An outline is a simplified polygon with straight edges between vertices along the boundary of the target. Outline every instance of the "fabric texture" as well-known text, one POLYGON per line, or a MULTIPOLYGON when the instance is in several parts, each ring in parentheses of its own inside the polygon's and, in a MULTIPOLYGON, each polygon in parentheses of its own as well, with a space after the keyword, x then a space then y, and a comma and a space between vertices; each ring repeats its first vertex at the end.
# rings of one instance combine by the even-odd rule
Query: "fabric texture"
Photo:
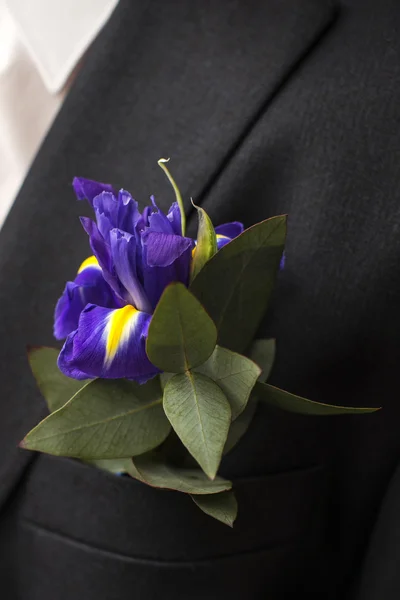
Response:
POLYGON ((383 500, 371 537, 362 570, 355 600, 377 600, 381 598, 387 600, 397 600, 400 596, 399 558, 400 548, 400 518, 399 514, 400 492, 400 468, 397 467, 383 500))
MULTIPOLYGON (((371 535, 400 454, 399 420, 400 406, 397 397, 400 280, 397 264, 400 248, 398 125, 400 121, 399 14, 396 0, 344 0, 336 5, 324 0, 190 2, 149 0, 145 3, 123 0, 91 49, 83 68, 34 163, 0 236, 0 374, 3 388, 0 406, 0 570, 11 600, 156 598, 257 600, 261 598, 356 598, 368 546, 381 537, 371 535), (81 232, 82 203, 76 203, 70 185, 75 174, 129 189, 144 206, 152 192, 160 208, 168 209, 173 195, 155 161, 162 156, 171 156, 170 166, 185 198, 205 207, 215 224, 238 220, 248 225, 276 214, 289 213, 286 261, 271 310, 259 334, 277 337, 278 352, 271 383, 318 401, 360 406, 384 405, 380 414, 321 419, 262 409, 241 444, 223 460, 222 473, 237 483, 241 514, 233 531, 204 516, 186 496, 154 490, 73 461, 33 455, 15 448, 18 442, 46 411, 29 371, 24 350, 27 343, 52 345, 52 315, 58 296, 88 253, 87 237, 81 232)), ((195 232, 195 214, 188 208, 189 232, 195 232)), ((375 600, 384 598, 376 581, 375 600)))

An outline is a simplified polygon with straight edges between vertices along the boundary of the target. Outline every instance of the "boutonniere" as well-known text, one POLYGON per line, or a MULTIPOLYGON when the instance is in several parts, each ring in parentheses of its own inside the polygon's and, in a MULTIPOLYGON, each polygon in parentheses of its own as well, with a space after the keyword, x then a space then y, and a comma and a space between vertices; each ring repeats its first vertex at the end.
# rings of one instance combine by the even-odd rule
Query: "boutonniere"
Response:
POLYGON ((83 261, 73 282, 68 282, 55 310, 54 333, 56 338, 65 341, 61 351, 50 348, 32 348, 29 353, 31 368, 51 413, 26 435, 20 446, 26 449, 80 459, 118 474, 125 474, 151 486, 184 492, 207 514, 231 526, 236 518, 237 506, 232 483, 218 475, 221 458, 239 442, 256 414, 257 401, 285 410, 310 415, 374 412, 374 408, 349 408, 316 403, 267 384, 275 353, 275 342, 271 339, 254 339, 267 308, 277 274, 283 266, 287 216, 272 217, 245 230, 240 222, 232 222, 214 227, 206 212, 197 205, 198 228, 196 241, 186 235, 185 213, 181 196, 164 160, 158 162, 174 188, 176 199, 166 215, 154 200, 140 213, 137 203, 126 190, 116 192, 111 186, 80 178, 74 179, 73 186, 79 200, 87 200, 93 208, 96 221, 82 216, 81 222, 89 238, 92 255, 83 261))

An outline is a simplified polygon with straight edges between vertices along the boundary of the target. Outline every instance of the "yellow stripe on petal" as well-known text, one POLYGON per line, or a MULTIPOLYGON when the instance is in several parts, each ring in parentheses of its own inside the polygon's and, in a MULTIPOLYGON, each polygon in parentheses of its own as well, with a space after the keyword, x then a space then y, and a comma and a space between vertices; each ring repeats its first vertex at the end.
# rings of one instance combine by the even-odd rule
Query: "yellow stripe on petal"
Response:
POLYGON ((128 305, 112 312, 106 330, 107 339, 106 344, 105 364, 108 365, 112 362, 117 352, 119 347, 128 341, 132 326, 140 312, 131 305, 128 305))
MULTIPOLYGON (((226 241, 230 242, 232 240, 229 237, 221 234, 216 234, 216 239, 218 244, 218 241, 226 241)), ((192 261, 194 258, 197 247, 197 245, 195 245, 192 250, 192 261)))
POLYGON ((231 240, 232 239, 227 236, 220 234, 216 234, 217 241, 221 241, 228 240, 230 242, 231 240))
POLYGON ((89 267, 96 267, 100 268, 97 258, 95 256, 91 256, 84 260, 78 270, 78 274, 79 274, 84 270, 89 267))

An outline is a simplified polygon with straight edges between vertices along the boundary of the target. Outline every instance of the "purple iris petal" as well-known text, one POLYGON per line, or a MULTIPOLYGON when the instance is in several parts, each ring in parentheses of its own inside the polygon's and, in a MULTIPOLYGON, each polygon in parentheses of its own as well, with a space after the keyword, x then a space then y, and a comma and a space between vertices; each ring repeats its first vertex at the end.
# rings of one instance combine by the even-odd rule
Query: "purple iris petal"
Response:
POLYGON ((219 234, 216 235, 217 239, 217 249, 219 250, 227 244, 232 241, 232 239, 226 236, 219 234))
POLYGON ((165 214, 160 211, 152 213, 149 217, 149 227, 150 231, 157 233, 162 233, 172 235, 174 234, 171 223, 167 218, 165 214))
POLYGON ((103 277, 119 298, 124 299, 124 289, 116 274, 111 255, 111 249, 109 244, 103 238, 96 224, 89 217, 81 217, 80 219, 83 226, 89 237, 91 249, 96 257, 103 272, 103 277))
POLYGON ((152 207, 148 206, 146 206, 143 211, 142 214, 142 216, 144 223, 145 226, 149 226, 149 218, 152 213, 152 207))
POLYGON ((110 231, 116 227, 117 215, 115 214, 117 211, 117 201, 113 193, 107 192, 103 192, 93 199, 93 206, 95 213, 96 221, 98 229, 105 242, 109 245, 110 243, 110 231))
POLYGON ((80 314, 85 306, 81 300, 80 292, 80 288, 72 282, 67 282, 63 294, 59 299, 56 306, 54 318, 54 326, 53 330, 55 338, 59 340, 65 339, 69 334, 77 328, 80 314))
POLYGON ((153 308, 156 306, 166 286, 173 282, 180 282, 187 286, 189 282, 190 268, 192 249, 195 246, 193 240, 180 236, 152 232, 148 232, 143 235, 143 272, 144 288, 153 308))
POLYGON ((119 205, 118 216, 116 227, 129 233, 134 234, 137 223, 141 217, 138 207, 138 204, 127 191, 121 189, 118 195, 118 201, 119 205))
POLYGON ((174 234, 173 228, 171 222, 163 212, 157 206, 155 202, 154 196, 151 196, 151 200, 154 208, 154 211, 149 214, 148 218, 149 230, 153 232, 169 234, 174 234))
POLYGON ((157 207, 154 196, 151 196, 152 207, 146 206, 141 217, 136 224, 135 231, 137 246, 136 245, 137 262, 137 275, 141 282, 144 280, 143 256, 143 248, 142 237, 146 237, 150 232, 170 234, 173 235, 173 227, 166 215, 157 207))
POLYGON ((174 202, 171 206, 169 211, 167 217, 171 224, 172 225, 173 233, 177 235, 182 235, 181 212, 177 202, 174 202))
POLYGON ((150 231, 148 234, 143 236, 143 241, 146 248, 146 262, 149 267, 165 267, 173 265, 180 257, 189 251, 190 255, 194 244, 193 240, 185 237, 153 232, 150 231))
POLYGON ((105 239, 109 242, 109 234, 112 229, 117 228, 127 232, 133 235, 137 223, 141 217, 137 203, 127 191, 121 189, 117 197, 113 194, 109 192, 103 192, 94 198, 93 205, 99 230, 105 239))
POLYGON ((138 279, 136 265, 136 240, 134 236, 118 229, 113 229, 110 236, 111 244, 111 253, 116 275, 128 293, 123 298, 129 303, 134 305, 138 310, 151 313, 151 306, 142 286, 138 279))
POLYGON ((73 178, 73 188, 78 199, 79 200, 83 200, 87 199, 92 206, 93 204, 93 199, 103 191, 114 192, 113 188, 110 184, 106 184, 95 181, 88 179, 77 177, 73 178))
POLYGON ((69 334, 58 357, 58 366, 61 372, 62 372, 67 376, 74 379, 81 380, 88 379, 94 377, 89 377, 87 373, 82 371, 73 365, 74 347, 74 340, 78 333, 78 329, 69 334))
POLYGON ((242 223, 238 222, 232 222, 226 223, 215 227, 215 233, 233 239, 239 235, 244 231, 244 227, 242 223))
POLYGON ((139 311, 128 305, 120 309, 114 310, 88 305, 81 314, 78 329, 68 337, 60 354, 58 364, 61 371, 67 376, 79 379, 88 378, 128 378, 143 383, 159 372, 150 362, 145 352, 145 343, 151 316, 139 311))
POLYGON ((147 226, 148 228, 149 224, 149 218, 152 213, 152 209, 150 206, 146 206, 143 211, 136 224, 135 231, 136 234, 140 236, 140 233, 144 231, 147 226))
POLYGON ((88 303, 92 303, 104 307, 113 308, 118 306, 110 288, 106 282, 99 267, 88 267, 78 274, 74 282, 67 282, 65 289, 56 306, 55 312, 54 329, 54 336, 59 340, 64 339, 73 331, 78 327, 79 318, 82 311, 88 303))
POLYGON ((97 224, 88 217, 80 217, 81 224, 89 236, 89 240, 91 248, 99 263, 104 272, 108 272, 111 267, 111 259, 109 246, 105 241, 99 230, 97 224))
POLYGON ((243 224, 239 222, 230 222, 216 227, 215 229, 217 240, 217 246, 218 250, 227 244, 243 232, 244 228, 243 224))

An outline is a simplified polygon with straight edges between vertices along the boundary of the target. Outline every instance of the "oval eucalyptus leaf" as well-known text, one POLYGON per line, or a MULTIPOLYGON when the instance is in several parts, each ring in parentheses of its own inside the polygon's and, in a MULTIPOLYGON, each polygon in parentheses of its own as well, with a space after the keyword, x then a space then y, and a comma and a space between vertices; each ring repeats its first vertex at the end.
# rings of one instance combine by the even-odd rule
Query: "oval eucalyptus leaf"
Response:
POLYGON ((21 444, 22 447, 51 454, 86 459, 108 459, 130 457, 146 452, 160 445, 166 438, 170 430, 170 425, 162 409, 161 389, 157 380, 153 380, 142 386, 134 382, 123 380, 102 380, 98 379, 89 383, 83 388, 63 407, 46 418, 27 435, 21 444))
POLYGON ((212 257, 217 251, 217 240, 215 231, 211 220, 205 210, 197 206, 192 202, 198 213, 198 221, 197 244, 193 252, 193 259, 191 265, 191 280, 193 281, 204 266, 212 257))
POLYGON ((162 389, 163 391, 165 387, 170 378, 174 376, 174 373, 173 373, 164 372, 160 373, 160 381, 162 389))
POLYGON ((57 362, 59 354, 59 350, 48 347, 34 347, 28 349, 28 357, 31 369, 38 386, 45 400, 51 413, 60 408, 83 387, 87 384, 89 380, 77 380, 69 378, 62 374, 58 367, 57 362))
POLYGON ((254 225, 222 248, 210 259, 192 283, 190 288, 210 315, 217 327, 219 345, 238 352, 244 352, 253 339, 267 308, 284 248, 286 233, 286 216, 278 216, 254 225))
POLYGON ((129 474, 139 480, 153 487, 174 490, 190 494, 216 494, 222 491, 231 489, 233 483, 218 476, 213 480, 208 479, 201 469, 185 469, 172 466, 166 463, 163 458, 155 453, 148 453, 132 460, 132 465, 129 474))
POLYGON ((380 410, 380 408, 365 408, 338 406, 316 402, 292 394, 284 390, 260 382, 256 384, 255 393, 260 400, 269 405, 286 411, 306 415, 319 415, 321 416, 330 415, 355 414, 370 413, 380 410))
POLYGON ((150 324, 146 347, 147 354, 151 362, 163 371, 174 373, 183 372, 206 361, 214 350, 216 343, 217 332, 213 322, 199 302, 183 284, 173 283, 166 288, 157 306, 150 324))
POLYGON ((275 358, 276 350, 276 340, 271 338, 272 339, 259 339, 254 341, 250 349, 249 356, 262 370, 259 381, 266 382, 270 375, 275 358))
POLYGON ((242 413, 246 406, 252 389, 261 373, 260 367, 248 358, 224 348, 217 346, 209 359, 195 371, 202 373, 212 379, 222 390, 230 403, 233 421, 242 413))
POLYGON ((244 411, 239 416, 231 425, 223 452, 224 455, 231 451, 236 446, 247 431, 252 421, 256 411, 257 405, 257 398, 252 396, 251 396, 244 411))
POLYGON ((164 390, 164 410, 174 430, 184 445, 210 479, 214 479, 219 467, 231 420, 231 410, 229 402, 219 386, 210 379, 202 374, 194 372, 188 372, 176 375, 169 380, 164 390))
POLYGON ((234 491, 227 491, 211 496, 200 496, 192 495, 191 497, 198 507, 206 514, 231 527, 232 527, 237 517, 238 507, 237 501, 233 492, 234 491))

